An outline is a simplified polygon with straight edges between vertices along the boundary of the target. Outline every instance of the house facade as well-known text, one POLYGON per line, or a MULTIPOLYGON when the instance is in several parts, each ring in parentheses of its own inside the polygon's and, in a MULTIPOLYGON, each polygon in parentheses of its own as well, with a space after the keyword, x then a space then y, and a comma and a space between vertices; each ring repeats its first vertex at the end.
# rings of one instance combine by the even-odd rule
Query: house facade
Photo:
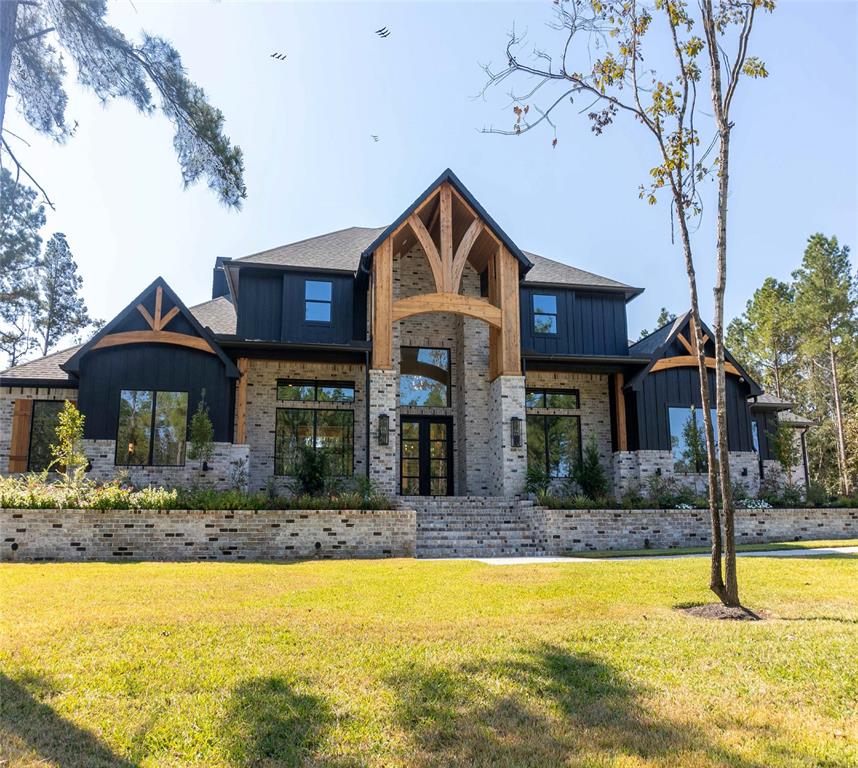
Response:
MULTIPOLYGON (((391 225, 381 228, 351 228, 240 258, 218 258, 213 268, 211 300, 188 308, 163 279, 158 278, 88 342, 0 373, 0 472, 38 470, 47 465, 56 416, 63 400, 75 400, 86 419, 84 448, 94 477, 108 479, 122 471, 138 483, 234 485, 283 492, 289 487, 302 445, 326 453, 332 473, 347 480, 364 475, 388 495, 512 497, 523 493, 528 466, 540 467, 559 483, 569 476, 587 443, 594 443, 617 494, 658 474, 698 484, 703 475, 693 445, 700 404, 693 334, 687 314, 633 345, 628 342, 626 305, 643 290, 520 250, 449 169, 428 187, 391 225), (188 458, 188 422, 202 401, 212 420, 216 451, 204 470, 188 458)), ((729 451, 738 479, 755 493, 762 477, 779 473, 768 437, 790 405, 768 397, 732 357, 727 358, 729 451)), ((715 352, 704 328, 707 358, 715 352)))

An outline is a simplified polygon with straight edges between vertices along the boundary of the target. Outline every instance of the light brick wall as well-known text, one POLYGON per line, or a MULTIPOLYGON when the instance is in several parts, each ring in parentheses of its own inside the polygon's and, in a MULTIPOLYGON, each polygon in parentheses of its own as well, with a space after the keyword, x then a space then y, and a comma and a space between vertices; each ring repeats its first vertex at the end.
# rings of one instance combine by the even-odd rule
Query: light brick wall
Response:
POLYGON ((15 400, 20 399, 58 401, 59 400, 77 400, 78 392, 75 388, 15 387, 1 387, 0 392, 0 474, 7 474, 12 435, 12 424, 15 400))
POLYGON ((398 440, 399 432, 399 422, 396 408, 398 396, 398 373, 394 371, 371 369, 370 377, 370 479, 376 488, 388 496, 395 496, 399 491, 398 440), (388 445, 380 445, 378 441, 378 422, 380 414, 386 414, 389 418, 388 445))
POLYGON ((303 558, 412 557, 415 551, 416 523, 414 510, 281 511, 105 510, 3 510, 0 515, 0 560, 18 562, 50 560, 73 561, 162 560, 287 560, 303 558))
POLYGON ((525 376, 507 376, 503 375, 491 382, 491 387, 488 414, 491 431, 491 458, 489 463, 492 496, 515 496, 523 493, 526 479, 527 461, 525 412, 525 376), (512 447, 511 421, 514 416, 521 419, 522 438, 520 447, 512 447))
MULTIPOLYGON (((631 510, 554 510, 536 507, 533 518, 542 526, 546 537, 548 554, 563 554, 575 551, 621 549, 666 548, 709 545, 709 516, 707 510, 669 510, 653 509, 631 510)), ((858 509, 777 509, 761 510, 737 509, 736 514, 736 540, 738 544, 797 540, 852 538, 858 535, 858 509)))
POLYGON ((277 408, 315 409, 319 408, 349 410, 354 412, 354 475, 364 475, 366 471, 365 463, 366 447, 365 371, 364 365, 343 363, 322 363, 288 360, 250 359, 248 372, 246 426, 246 437, 250 450, 249 464, 250 490, 265 491, 271 483, 279 494, 288 491, 290 478, 274 476, 276 413, 277 408), (351 382, 355 385, 355 403, 310 403, 277 401, 277 379, 309 379, 351 382))

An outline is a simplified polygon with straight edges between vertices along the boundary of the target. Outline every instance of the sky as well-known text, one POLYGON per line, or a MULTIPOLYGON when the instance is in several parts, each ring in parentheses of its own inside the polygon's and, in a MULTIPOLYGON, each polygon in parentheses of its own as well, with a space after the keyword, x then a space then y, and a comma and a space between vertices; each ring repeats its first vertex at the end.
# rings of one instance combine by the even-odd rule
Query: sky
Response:
MULTIPOLYGON (((393 221, 438 174, 449 166, 519 247, 647 290, 629 305, 629 337, 654 326, 661 305, 679 314, 688 307, 687 283, 679 243, 672 244, 668 200, 651 207, 637 197, 657 159, 652 142, 639 125, 622 118, 597 137, 578 103, 556 112, 557 147, 550 126, 515 138, 481 133, 482 126, 511 127, 510 85, 526 91, 527 81, 510 82, 479 97, 486 80, 480 64, 502 65, 507 34, 513 27, 535 44, 556 51, 560 34, 550 29, 553 3, 408 3, 394 4, 176 3, 119 0, 111 6, 110 20, 131 38, 145 30, 174 42, 190 75, 225 114, 227 134, 244 150, 248 196, 241 212, 225 208, 203 183, 184 191, 172 146, 172 127, 162 115, 143 116, 125 101, 103 104, 69 78, 69 118, 79 123, 74 137, 61 147, 29 131, 12 105, 7 111, 7 127, 31 142, 19 155, 56 203, 43 234, 64 231, 80 266, 91 315, 109 320, 160 274, 189 306, 210 299, 211 269, 216 257, 236 257, 350 226, 383 226, 393 221), (392 34, 382 40, 373 31, 386 25, 392 34), (271 59, 271 52, 286 53, 285 62, 271 59)), ((820 231, 854 247, 858 238, 858 2, 780 2, 775 12, 758 19, 750 52, 765 59, 770 78, 741 82, 735 102, 729 211, 727 316, 735 316, 767 275, 786 280, 800 262, 807 236, 820 231)), ((711 181, 705 192, 706 207, 694 236, 704 316, 711 317, 715 230, 711 181)))

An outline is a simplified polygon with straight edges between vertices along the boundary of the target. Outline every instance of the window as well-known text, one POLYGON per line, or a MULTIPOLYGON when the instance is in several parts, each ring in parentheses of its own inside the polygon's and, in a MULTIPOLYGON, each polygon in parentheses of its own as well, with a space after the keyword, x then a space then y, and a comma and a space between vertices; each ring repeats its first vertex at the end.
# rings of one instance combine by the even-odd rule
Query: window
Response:
POLYGON ((49 447, 57 442, 56 429, 58 422, 58 417, 64 406, 64 401, 34 401, 31 422, 29 455, 27 470, 35 472, 47 469, 53 460, 53 455, 49 447))
POLYGON ((278 380, 277 385, 277 399, 285 401, 316 402, 337 402, 350 403, 354 401, 355 395, 355 389, 354 382, 337 382, 278 380))
POLYGON ((752 431, 752 435, 753 451, 758 454, 760 453, 759 440, 758 424, 756 420, 752 420, 751 425, 752 431))
POLYGON ((528 465, 534 467, 543 467, 551 478, 563 478, 571 476, 574 467, 581 459, 581 438, 580 417, 576 415, 555 415, 528 413, 526 418, 528 465))
POLYGON ((533 329, 534 333, 556 335, 558 331, 557 297, 555 295, 543 294, 533 294, 532 298, 533 314, 533 329))
POLYGON ((433 348, 401 347, 400 379, 400 406, 429 406, 444 407, 450 405, 450 353, 448 349, 433 348))
POLYGON ((579 390, 575 389, 531 389, 529 387, 526 391, 526 408, 545 408, 575 410, 580 408, 579 390))
POLYGON ((315 323, 331 324, 332 291, 332 281, 305 280, 305 321, 315 323))
POLYGON ((352 410, 341 409, 279 408, 276 414, 275 453, 275 475, 292 475, 296 474, 301 447, 309 447, 327 454, 331 473, 336 476, 351 476, 353 472, 353 427, 354 415, 352 410))
POLYGON ((116 443, 115 465, 136 466, 184 466, 187 428, 188 392, 121 390, 116 443))
MULTIPOLYGON (((702 410, 691 407, 672 407, 668 408, 671 448, 674 461, 674 469, 679 472, 698 473, 707 471, 705 427, 702 410)), ((714 427, 716 416, 715 408, 710 410, 712 422, 714 427)), ((717 431, 715 431, 715 439, 717 448, 717 431)))

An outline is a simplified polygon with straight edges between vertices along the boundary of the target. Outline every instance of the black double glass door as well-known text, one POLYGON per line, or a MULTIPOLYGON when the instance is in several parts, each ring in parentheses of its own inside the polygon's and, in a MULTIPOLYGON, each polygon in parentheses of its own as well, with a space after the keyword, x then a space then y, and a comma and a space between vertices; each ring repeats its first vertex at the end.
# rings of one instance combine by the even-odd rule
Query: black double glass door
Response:
POLYGON ((452 419, 448 417, 412 416, 402 416, 401 421, 401 495, 439 496, 452 495, 453 491, 452 468, 452 419))

